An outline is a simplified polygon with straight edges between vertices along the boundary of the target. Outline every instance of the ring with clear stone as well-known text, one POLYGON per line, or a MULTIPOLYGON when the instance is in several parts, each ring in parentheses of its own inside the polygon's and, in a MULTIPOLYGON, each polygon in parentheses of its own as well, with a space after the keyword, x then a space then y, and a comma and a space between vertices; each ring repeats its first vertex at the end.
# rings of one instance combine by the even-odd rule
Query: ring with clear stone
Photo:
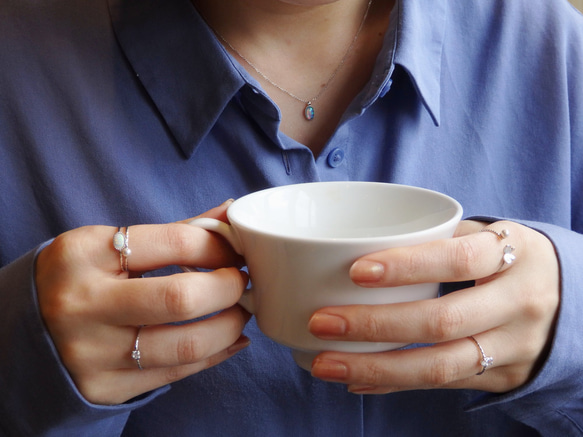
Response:
POLYGON ((131 358, 136 361, 139 370, 143 370, 143 368, 140 361, 141 359, 141 353, 139 349, 139 344, 140 334, 142 327, 143 326, 139 326, 138 329, 134 345, 134 348, 131 353, 131 358))
MULTIPOLYGON (((503 255, 502 257, 503 265, 506 264, 511 265, 517 257, 513 254, 516 248, 509 244, 507 244, 503 249, 503 255)), ((493 234, 497 236, 500 241, 504 240, 506 238, 510 235, 510 231, 508 229, 504 229, 499 232, 491 228, 485 227, 479 232, 488 232, 493 234)))
POLYGON ((482 367, 481 371, 476 374, 477 375, 482 375, 488 368, 494 364, 494 360, 492 356, 487 356, 479 343, 473 336, 469 336, 468 338, 472 340, 476 345, 478 348, 480 352, 481 356, 480 364, 482 367))

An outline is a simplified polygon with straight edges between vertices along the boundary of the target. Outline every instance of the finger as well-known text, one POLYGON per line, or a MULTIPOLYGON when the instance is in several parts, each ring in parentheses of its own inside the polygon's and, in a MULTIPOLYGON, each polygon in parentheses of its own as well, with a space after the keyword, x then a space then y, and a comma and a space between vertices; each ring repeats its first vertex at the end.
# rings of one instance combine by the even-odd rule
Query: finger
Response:
POLYGON ((230 358, 249 345, 249 339, 241 335, 237 341, 225 349, 198 362, 179 366, 144 369, 113 370, 108 372, 100 372, 83 379, 81 383, 77 383, 80 390, 89 402, 99 405, 110 405, 123 403, 141 394, 182 379, 214 366, 230 358), (110 389, 115 386, 115 390, 110 389))
POLYGON ((145 369, 151 369, 159 367, 173 367, 191 364, 204 360, 229 347, 239 338, 244 327, 251 315, 239 306, 234 306, 203 320, 178 325, 174 324, 166 325, 145 326, 141 328, 129 327, 117 330, 115 335, 94 340, 94 345, 102 341, 105 348, 107 342, 108 350, 115 353, 101 354, 97 348, 93 348, 94 352, 85 359, 91 361, 94 368, 101 368, 105 370, 128 369, 138 368, 136 360, 132 356, 132 352, 135 348, 136 339, 139 334, 138 349, 140 353, 140 365, 145 369))
MULTIPOLYGON (((512 237, 503 242, 490 233, 484 232, 476 232, 449 239, 443 239, 424 244, 414 246, 389 249, 362 257, 353 264, 350 271, 351 278, 356 283, 365 287, 382 287, 431 282, 453 282, 473 280, 490 276, 500 270, 503 264, 504 249, 507 244, 511 244, 514 249, 513 254, 519 262, 522 244, 520 232, 511 232, 512 237)), ((463 229, 473 228, 474 224, 466 224, 463 229)))
POLYGON ((240 298, 248 282, 247 275, 235 268, 225 268, 207 272, 181 273, 169 276, 123 280, 111 280, 107 283, 108 287, 102 287, 94 293, 85 307, 90 309, 93 317, 111 325, 155 325, 189 320, 210 314, 235 305, 240 298))
MULTIPOLYGON (((137 250, 138 256, 132 257, 132 271, 144 271, 156 269, 169 265, 194 265, 204 268, 215 268, 220 265, 243 265, 241 257, 233 252, 229 245, 220 235, 197 230, 193 232, 187 224, 195 218, 190 218, 179 222, 163 225, 151 225, 146 228, 138 227, 137 232, 153 232, 149 235, 139 235, 136 241, 136 226, 132 226, 132 256, 137 250), (195 258, 190 262, 186 259, 190 257, 195 258)), ((229 199, 222 204, 196 217, 212 217, 223 221, 227 221, 226 211, 233 200, 229 199)), ((126 236, 130 229, 126 228, 126 236)))
MULTIPOLYGON (((494 354, 494 364, 482 374, 478 375, 483 369, 481 353, 470 339, 464 338, 455 341, 424 347, 373 354, 351 354, 332 352, 321 353, 313 362, 312 375, 321 379, 348 384, 351 391, 357 392, 381 393, 417 389, 452 388, 466 388, 502 392, 521 384, 513 376, 516 372, 508 372, 507 366, 513 361, 515 355, 511 350, 512 344, 494 354)), ((492 351, 492 341, 495 335, 480 334, 480 343, 488 354, 492 351)), ((526 373, 522 372, 524 382, 526 373)))
POLYGON ((228 347, 237 340, 251 316, 241 307, 236 305, 210 317, 188 323, 137 327, 133 326, 121 327, 102 326, 79 330, 78 335, 81 339, 72 343, 64 354, 67 361, 75 364, 69 369, 80 375, 98 369, 105 371, 138 368, 136 361, 131 352, 137 347, 140 352, 140 364, 143 368, 170 367, 196 363, 209 357, 228 347))
MULTIPOLYGON (((128 258, 128 268, 133 271, 148 271, 171 265, 192 265, 209 269, 227 266, 243 266, 243 258, 236 254, 225 240, 218 235, 188 224, 174 223, 162 225, 136 225, 129 228, 129 246, 131 254, 128 258)), ((120 254, 113 246, 113 236, 119 229, 106 226, 91 226, 72 230, 60 235, 40 253, 38 265, 51 267, 40 276, 85 276, 105 272, 117 276, 127 277, 127 273, 122 272, 120 254)))
MULTIPOLYGON (((485 222, 470 220, 463 220, 459 222, 459 223, 454 233, 454 238, 459 237, 473 233, 477 233, 482 229, 490 224, 489 222, 485 222)), ((497 223, 502 223, 501 221, 497 223)))
MULTIPOLYGON (((145 327, 141 330, 139 348, 141 352, 141 365, 146 369, 161 367, 172 367, 191 364, 207 359, 232 345, 240 336, 243 329, 251 315, 239 306, 234 306, 206 319, 184 325, 164 325, 145 327)), ((136 364, 127 351, 124 356, 129 368, 135 368, 136 364)))
POLYGON ((234 199, 227 199, 224 203, 205 212, 195 217, 193 217, 183 220, 182 220, 177 223, 182 223, 187 224, 196 218, 200 218, 204 217, 209 218, 214 218, 228 223, 227 212, 228 208, 234 201, 234 199))
POLYGON ((520 309, 506 303, 520 293, 505 290, 513 290, 520 285, 514 277, 498 278, 496 283, 488 282, 468 290, 464 290, 434 299, 383 305, 356 305, 325 307, 315 312, 308 323, 308 329, 314 336, 327 340, 381 342, 412 343, 431 343, 447 341, 471 335, 477 332, 482 332, 512 322, 520 309))
MULTIPOLYGON (((128 259, 129 269, 135 271, 149 271, 172 265, 190 265, 210 269, 222 266, 239 266, 243 264, 241 256, 237 255, 223 237, 215 233, 209 232, 201 228, 181 223, 172 223, 164 225, 138 225, 130 227, 131 237, 130 241, 131 255, 128 259)), ((106 266, 111 271, 119 271, 119 256, 112 247, 103 252, 102 266, 106 266)), ((108 236, 104 235, 103 239, 107 240, 108 236)))

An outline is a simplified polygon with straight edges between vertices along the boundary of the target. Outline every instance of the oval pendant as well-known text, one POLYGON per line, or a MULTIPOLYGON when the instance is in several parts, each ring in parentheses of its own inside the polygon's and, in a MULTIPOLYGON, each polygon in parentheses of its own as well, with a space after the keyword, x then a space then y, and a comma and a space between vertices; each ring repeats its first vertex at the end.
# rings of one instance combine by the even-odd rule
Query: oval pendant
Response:
POLYGON ((311 106, 311 102, 308 102, 304 110, 304 115, 307 121, 312 121, 315 116, 315 111, 312 105, 311 106))

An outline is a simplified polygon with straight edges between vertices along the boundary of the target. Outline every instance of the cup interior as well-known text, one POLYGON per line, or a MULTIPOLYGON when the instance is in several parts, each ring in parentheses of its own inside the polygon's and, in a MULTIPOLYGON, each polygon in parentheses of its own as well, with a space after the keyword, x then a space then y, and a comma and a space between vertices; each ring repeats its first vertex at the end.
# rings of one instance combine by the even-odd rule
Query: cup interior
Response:
POLYGON ((395 184, 364 182, 318 182, 277 187, 253 193, 239 199, 231 205, 228 212, 231 223, 259 233, 275 234, 284 237, 294 238, 323 239, 376 238, 422 232, 439 227, 460 219, 462 212, 461 205, 453 199, 441 193, 416 187, 395 184))

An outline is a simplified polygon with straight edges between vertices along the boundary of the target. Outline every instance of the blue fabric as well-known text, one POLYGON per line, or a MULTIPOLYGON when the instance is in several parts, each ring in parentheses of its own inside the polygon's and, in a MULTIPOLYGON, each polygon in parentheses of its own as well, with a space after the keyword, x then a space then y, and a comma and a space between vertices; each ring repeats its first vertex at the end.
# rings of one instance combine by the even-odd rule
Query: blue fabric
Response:
POLYGON ((583 431, 583 321, 583 235, 583 35, 583 18, 564 0, 399 0, 371 81, 348 109, 335 134, 317 158, 302 145, 278 132, 279 111, 258 84, 224 51, 187 0, 100 1, 72 0, 4 0, 0 9, 0 301, 0 433, 9 436, 360 436, 475 436, 580 435, 583 431), (191 217, 229 199, 270 186, 318 180, 372 180, 411 184, 445 192, 462 202, 466 215, 516 219, 550 236, 561 261, 562 302, 552 349, 539 374, 525 386, 502 396, 463 390, 416 391, 382 396, 358 396, 346 393, 345 386, 318 381, 294 364, 287 349, 262 336, 252 319, 245 331, 253 345, 223 364, 120 406, 98 406, 85 402, 62 365, 37 309, 33 264, 38 248, 63 231, 89 224, 125 225, 168 222, 191 217))

